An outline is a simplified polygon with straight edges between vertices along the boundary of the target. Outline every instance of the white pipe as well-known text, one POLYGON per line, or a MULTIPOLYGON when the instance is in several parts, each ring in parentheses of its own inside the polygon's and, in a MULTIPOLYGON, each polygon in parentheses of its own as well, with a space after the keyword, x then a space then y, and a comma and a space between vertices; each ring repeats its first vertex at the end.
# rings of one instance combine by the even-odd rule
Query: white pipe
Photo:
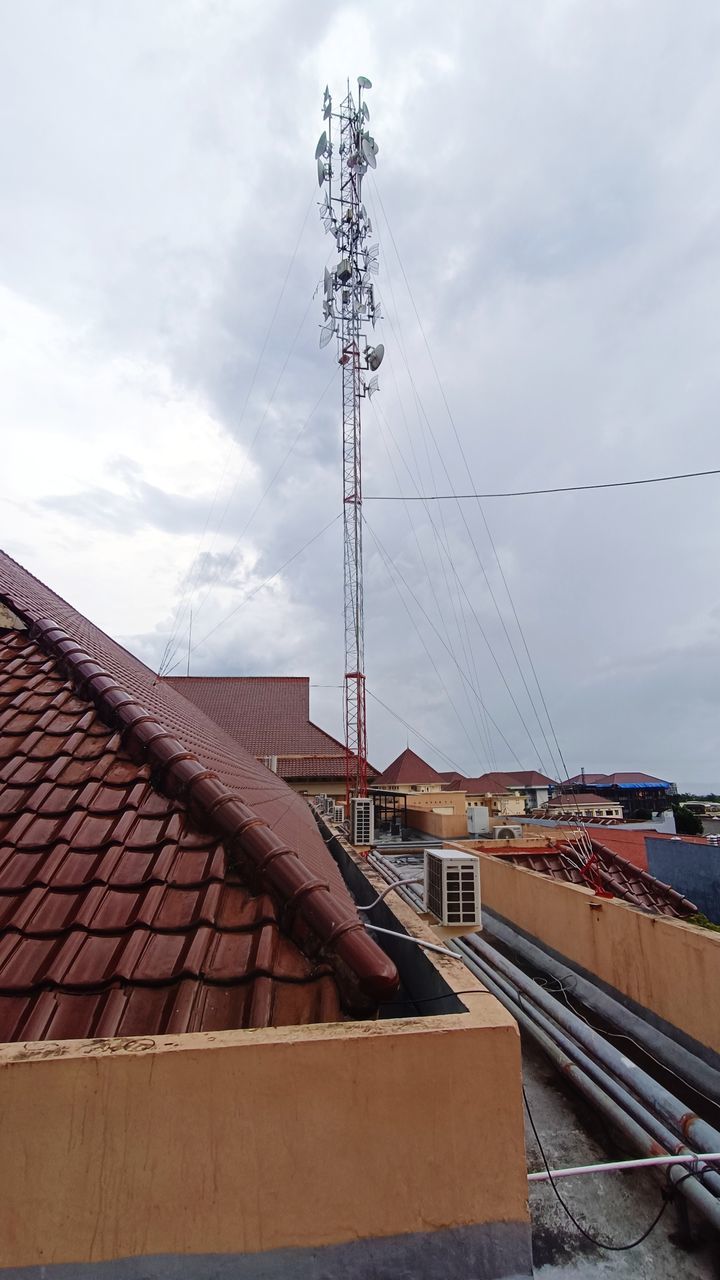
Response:
POLYGON ((365 912, 372 910, 375 907, 392 891, 399 891, 401 885, 423 883, 425 877, 419 876, 395 881, 387 886, 374 901, 367 905, 357 905, 357 910, 365 912))
POLYGON ((707 1162, 720 1161, 720 1153, 702 1153, 694 1157, 687 1154, 659 1156, 581 1166, 556 1170, 535 1172, 528 1175, 528 1182, 543 1182, 571 1176, 619 1171, 642 1168, 680 1164, 686 1164, 695 1175, 700 1171, 699 1167, 707 1162))
MULTIPOLYGON (((448 956, 455 960, 460 959, 458 953, 436 944, 422 940, 410 935, 387 929, 369 923, 365 923, 365 928, 372 931, 391 936, 398 939, 416 944, 422 948, 448 956)), ((449 995, 455 993, 449 992, 449 995)))

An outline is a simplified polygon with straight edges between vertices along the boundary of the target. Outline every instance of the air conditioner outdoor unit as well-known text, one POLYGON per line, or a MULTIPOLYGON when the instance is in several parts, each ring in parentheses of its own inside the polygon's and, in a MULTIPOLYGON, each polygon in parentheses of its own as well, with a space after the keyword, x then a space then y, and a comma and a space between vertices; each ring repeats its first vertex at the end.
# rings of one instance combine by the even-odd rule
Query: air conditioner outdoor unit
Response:
POLYGON ((334 807, 333 819, 335 823, 344 823, 345 819, 345 805, 336 803, 334 807))
POLYGON ((495 827, 492 834, 495 839, 522 839, 523 829, 521 825, 504 825, 495 827))
POLYGON ((351 837, 353 845, 360 846, 367 846, 373 843, 374 837, 374 807, 372 797, 351 797, 351 837))
POLYGON ((432 848, 424 850, 424 869, 425 909, 436 917, 440 924, 447 926, 462 926, 470 930, 478 930, 481 926, 480 876, 479 858, 464 855, 458 851, 432 848))

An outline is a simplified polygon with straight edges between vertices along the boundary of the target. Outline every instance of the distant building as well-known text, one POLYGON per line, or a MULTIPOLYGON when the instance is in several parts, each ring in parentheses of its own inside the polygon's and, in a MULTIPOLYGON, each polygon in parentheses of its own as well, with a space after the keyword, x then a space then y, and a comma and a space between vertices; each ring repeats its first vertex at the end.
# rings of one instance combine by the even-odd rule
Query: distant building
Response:
POLYGON ((373 787, 402 792, 439 792, 443 789, 445 778, 411 749, 407 748, 373 781, 373 787))
POLYGON ((345 795, 345 746, 310 720, 310 682, 308 677, 170 677, 164 681, 183 695, 251 754, 284 779, 294 790, 340 797, 345 795))
POLYGON ((487 773, 474 778, 466 778, 459 774, 451 774, 443 789, 447 791, 464 791, 466 798, 466 808, 479 804, 487 807, 491 816, 507 817, 522 816, 526 811, 526 805, 522 794, 510 790, 503 780, 507 775, 495 773, 487 773))
POLYGON ((621 805, 625 818, 661 813, 670 808, 677 789, 673 783, 639 772, 617 772, 608 774, 582 772, 562 783, 559 789, 563 792, 578 795, 590 793, 621 805))
POLYGON ((611 818, 619 821, 623 820, 623 809, 621 804, 606 797, 588 792, 576 794, 562 792, 552 796, 545 808, 549 816, 564 815, 576 816, 585 819, 611 818))

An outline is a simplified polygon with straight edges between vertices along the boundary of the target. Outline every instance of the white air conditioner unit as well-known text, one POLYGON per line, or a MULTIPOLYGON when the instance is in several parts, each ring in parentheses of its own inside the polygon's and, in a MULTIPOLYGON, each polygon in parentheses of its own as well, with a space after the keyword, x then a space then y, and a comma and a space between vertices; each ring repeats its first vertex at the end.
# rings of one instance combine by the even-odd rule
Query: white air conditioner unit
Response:
POLYGON ((424 850, 424 869, 425 909, 436 917, 440 924, 447 926, 461 926, 471 931, 481 928, 480 866, 478 857, 464 855, 458 851, 432 848, 424 850))
POLYGON ((372 797, 351 797, 351 839, 354 846, 367 846, 373 843, 374 837, 374 809, 372 797))
POLYGON ((494 827, 492 834, 495 839, 521 839, 523 834, 523 829, 521 825, 503 825, 494 827))
POLYGON ((344 823, 345 819, 345 805, 336 803, 334 807, 333 819, 335 823, 340 824, 344 823))
POLYGON ((476 837, 488 835, 490 830, 489 811, 488 807, 483 805, 470 804, 467 808, 467 814, 468 834, 476 837))

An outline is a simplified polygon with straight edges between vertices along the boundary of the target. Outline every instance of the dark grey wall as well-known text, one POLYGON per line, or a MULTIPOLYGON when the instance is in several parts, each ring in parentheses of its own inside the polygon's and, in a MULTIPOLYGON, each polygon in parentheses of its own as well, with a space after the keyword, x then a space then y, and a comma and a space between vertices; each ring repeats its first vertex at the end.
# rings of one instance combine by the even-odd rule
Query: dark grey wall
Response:
POLYGON ((649 873, 668 884, 696 904, 700 910, 712 921, 720 924, 720 847, 706 845, 680 839, 667 840, 654 838, 649 833, 645 840, 649 873))

